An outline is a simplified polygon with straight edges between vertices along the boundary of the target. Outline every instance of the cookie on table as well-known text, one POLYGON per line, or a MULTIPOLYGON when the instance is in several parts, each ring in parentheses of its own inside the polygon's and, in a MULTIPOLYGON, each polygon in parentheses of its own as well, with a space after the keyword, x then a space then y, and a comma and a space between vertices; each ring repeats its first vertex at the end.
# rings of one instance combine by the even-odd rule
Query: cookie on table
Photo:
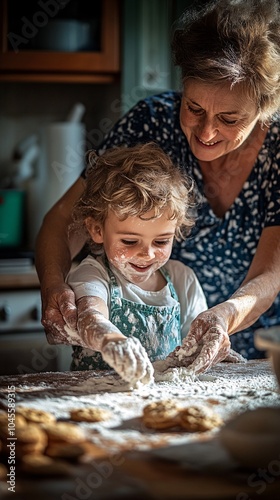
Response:
POLYGON ((20 415, 24 417, 28 422, 41 423, 48 423, 56 421, 56 419, 54 415, 47 411, 36 409, 25 407, 18 406, 16 409, 16 415, 20 415))
POLYGON ((46 445, 40 442, 36 442, 38 443, 29 443, 21 445, 16 446, 16 455, 17 459, 22 460, 23 457, 27 455, 32 455, 43 454, 45 451, 46 445))
POLYGON ((42 428, 39 425, 30 423, 25 426, 20 428, 16 431, 15 436, 17 439, 17 444, 21 444, 39 442, 37 441, 46 442, 46 434, 42 428))
POLYGON ((78 425, 67 422, 53 422, 55 423, 44 424, 42 426, 48 437, 48 444, 59 443, 69 443, 73 444, 80 443, 85 441, 85 435, 84 430, 79 427, 78 425))
POLYGON ((47 436, 43 429, 39 425, 30 423, 32 424, 27 424, 27 425, 16 430, 15 435, 16 439, 16 454, 18 458, 22 458, 24 456, 28 454, 32 454, 43 453, 47 445, 47 436))
POLYGON ((147 405, 143 408, 143 413, 142 420, 146 427, 160 430, 161 429, 166 429, 171 428, 179 424, 179 419, 180 407, 176 401, 169 399, 171 400, 166 400, 156 401, 151 403, 147 405))
POLYGON ((179 416, 179 421, 182 428, 188 432, 205 432, 221 426, 223 422, 219 415, 213 412, 210 408, 201 406, 196 406, 194 405, 187 408, 181 409, 179 416))
POLYGON ((27 421, 23 416, 16 413, 12 415, 9 415, 9 421, 8 418, 8 412, 6 411, 0 411, 0 431, 2 431, 2 434, 8 434, 8 423, 13 422, 14 424, 15 430, 18 428, 23 427, 27 425, 27 421))
POLYGON ((74 409, 70 411, 70 416, 71 420, 79 422, 95 422, 104 421, 109 419, 113 416, 111 412, 105 409, 98 407, 90 407, 86 408, 74 409))

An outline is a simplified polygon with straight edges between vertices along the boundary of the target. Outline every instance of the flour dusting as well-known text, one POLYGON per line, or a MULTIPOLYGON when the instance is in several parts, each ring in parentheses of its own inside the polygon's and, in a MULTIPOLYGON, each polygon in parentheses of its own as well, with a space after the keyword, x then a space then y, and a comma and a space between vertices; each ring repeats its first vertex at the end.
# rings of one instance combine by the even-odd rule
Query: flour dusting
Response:
POLYGON ((174 368, 161 372, 155 369, 155 382, 150 384, 139 384, 134 388, 113 371, 102 372, 84 371, 76 372, 29 374, 18 376, 1 377, 0 386, 0 405, 5 408, 7 404, 8 386, 15 385, 17 395, 17 403, 28 407, 50 411, 60 420, 68 420, 70 409, 98 406, 110 411, 114 416, 109 420, 101 423, 81 423, 89 439, 97 445, 116 452, 131 449, 150 449, 156 447, 202 439, 201 435, 178 432, 174 430, 164 433, 146 429, 141 418, 144 406, 151 402, 169 398, 176 399, 181 407, 202 404, 213 409, 225 421, 247 410, 264 406, 280 407, 280 397, 278 384, 268 359, 258 361, 249 361, 245 364, 220 363, 203 375, 191 377, 184 368, 174 368))

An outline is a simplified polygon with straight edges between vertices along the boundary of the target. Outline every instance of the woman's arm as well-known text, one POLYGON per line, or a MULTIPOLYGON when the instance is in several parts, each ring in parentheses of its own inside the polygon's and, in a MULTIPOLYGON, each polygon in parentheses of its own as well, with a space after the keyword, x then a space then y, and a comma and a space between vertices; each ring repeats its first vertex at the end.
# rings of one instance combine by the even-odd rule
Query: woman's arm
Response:
POLYGON ((71 221, 71 214, 74 203, 82 193, 84 189, 84 180, 80 177, 65 194, 49 211, 45 216, 40 230, 37 237, 35 252, 35 263, 41 287, 42 309, 42 323, 45 328, 49 343, 61 343, 61 337, 63 334, 65 324, 73 329, 76 328, 77 315, 74 294, 70 287, 65 283, 65 279, 70 269, 73 257, 80 251, 84 244, 84 240, 78 239, 73 234, 68 237, 68 228, 71 221))
POLYGON ((173 361, 177 358, 179 365, 188 366, 189 370, 198 373, 205 371, 228 356, 230 349, 230 343, 229 336, 250 326, 271 306, 280 290, 280 226, 264 228, 254 258, 244 281, 235 293, 226 301, 217 305, 202 313, 192 322, 190 330, 184 341, 181 349, 177 349, 172 355, 173 361))
POLYGON ((246 277, 241 285, 228 301, 220 305, 222 308, 223 304, 227 308, 226 313, 228 320, 227 330, 230 335, 248 327, 254 323, 273 303, 280 290, 280 226, 272 226, 264 229, 261 236, 255 255, 246 277))

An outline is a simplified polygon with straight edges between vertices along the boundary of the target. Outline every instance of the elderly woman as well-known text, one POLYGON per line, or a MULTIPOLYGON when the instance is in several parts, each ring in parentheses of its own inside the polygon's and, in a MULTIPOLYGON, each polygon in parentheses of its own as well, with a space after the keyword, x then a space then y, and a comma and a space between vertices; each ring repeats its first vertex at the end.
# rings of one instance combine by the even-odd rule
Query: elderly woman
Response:
MULTIPOLYGON (((254 348, 253 333, 257 327, 280 324, 280 304, 278 295, 280 288, 280 144, 278 111, 280 106, 280 14, 278 0, 253 1, 219 0, 197 10, 193 7, 185 13, 174 33, 172 44, 175 64, 182 69, 182 92, 167 92, 142 100, 117 123, 101 145, 98 154, 115 145, 154 141, 195 180, 199 200, 196 217, 196 224, 189 238, 174 247, 173 257, 192 267, 199 279, 207 298, 209 309, 194 319, 182 346, 169 355, 170 364, 187 366, 196 373, 204 371, 214 364, 227 358, 231 346, 247 358, 255 358, 263 355, 254 348)), ((46 215, 37 242, 36 263, 42 289, 43 321, 50 343, 56 343, 56 332, 67 325, 75 328, 76 314, 74 294, 64 282, 72 260, 83 244, 67 232, 73 205, 84 189, 84 173, 68 192, 46 215)))

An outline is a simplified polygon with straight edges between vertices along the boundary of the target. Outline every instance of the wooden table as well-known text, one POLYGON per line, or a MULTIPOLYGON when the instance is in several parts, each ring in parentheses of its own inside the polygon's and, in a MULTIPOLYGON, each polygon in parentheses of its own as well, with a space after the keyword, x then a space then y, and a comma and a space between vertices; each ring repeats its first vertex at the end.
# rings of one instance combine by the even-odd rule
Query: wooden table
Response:
MULTIPOLYGON (((260 360, 241 365, 219 364, 197 384, 160 382, 151 388, 130 391, 125 383, 116 384, 118 377, 109 372, 102 376, 94 372, 47 373, 0 377, 0 408, 7 410, 9 388, 15 386, 17 404, 45 409, 53 412, 58 420, 67 420, 70 407, 103 406, 115 410, 115 420, 106 424, 81 424, 88 433, 90 443, 88 455, 81 463, 71 464, 71 474, 65 477, 31 477, 18 473, 15 492, 12 498, 16 500, 82 500, 125 499, 167 500, 172 499, 201 500, 224 500, 279 499, 280 485, 280 453, 274 464, 268 464, 267 470, 245 469, 235 463, 225 450, 221 449, 216 433, 187 435, 180 431, 158 432, 145 429, 141 420, 142 407, 152 400, 175 396, 182 404, 188 405, 195 401, 210 405, 226 419, 246 410, 268 405, 280 407, 279 389, 269 360, 260 360), (179 447, 182 442, 186 453, 185 460, 171 460, 163 455, 165 451, 179 447)), ((1 481, 0 496, 5 500, 11 498, 6 482, 1 481)))

